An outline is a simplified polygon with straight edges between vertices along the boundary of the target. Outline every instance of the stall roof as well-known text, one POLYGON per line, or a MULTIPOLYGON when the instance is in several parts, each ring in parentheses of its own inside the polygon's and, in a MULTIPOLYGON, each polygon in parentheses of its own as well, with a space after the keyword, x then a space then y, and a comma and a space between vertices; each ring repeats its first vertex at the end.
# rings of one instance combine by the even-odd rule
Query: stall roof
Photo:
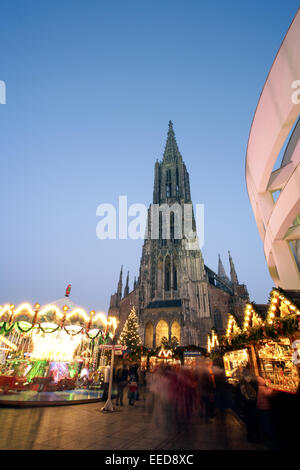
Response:
POLYGON ((300 290, 282 290, 282 294, 286 296, 289 300, 299 308, 300 308, 300 290))
POLYGON ((269 307, 269 305, 267 304, 255 304, 253 307, 256 312, 261 318, 263 320, 265 320, 266 319, 269 307))

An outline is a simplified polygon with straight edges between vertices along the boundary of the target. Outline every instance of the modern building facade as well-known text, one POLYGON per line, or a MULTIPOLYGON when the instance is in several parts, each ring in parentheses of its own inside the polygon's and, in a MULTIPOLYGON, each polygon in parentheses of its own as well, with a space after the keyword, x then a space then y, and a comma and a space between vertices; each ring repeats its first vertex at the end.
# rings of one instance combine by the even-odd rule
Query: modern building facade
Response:
POLYGON ((111 296, 109 314, 119 317, 119 329, 116 334, 120 333, 132 306, 136 309, 144 345, 151 348, 159 346, 164 338, 170 341, 174 336, 180 345, 196 345, 206 347, 208 333, 214 326, 220 334, 225 331, 228 313, 243 314, 243 307, 248 298, 247 287, 239 283, 232 257, 229 252, 230 279, 226 273, 219 255, 218 275, 205 265, 197 236, 190 187, 189 175, 177 145, 172 123, 170 120, 163 160, 155 162, 153 200, 148 211, 147 232, 142 251, 138 280, 134 282, 133 291, 129 290, 129 278, 128 273, 123 296, 122 287, 123 270, 121 269, 117 292, 111 296), (189 220, 192 230, 192 236, 186 235, 182 229, 189 220))
POLYGON ((260 236, 264 245, 264 251, 270 274, 274 281, 275 285, 287 289, 300 289, 300 133, 300 57, 299 53, 300 37, 300 10, 298 10, 277 54, 266 81, 257 106, 249 136, 246 160, 246 180, 248 192, 260 236), (280 159, 280 167, 275 167, 280 159))

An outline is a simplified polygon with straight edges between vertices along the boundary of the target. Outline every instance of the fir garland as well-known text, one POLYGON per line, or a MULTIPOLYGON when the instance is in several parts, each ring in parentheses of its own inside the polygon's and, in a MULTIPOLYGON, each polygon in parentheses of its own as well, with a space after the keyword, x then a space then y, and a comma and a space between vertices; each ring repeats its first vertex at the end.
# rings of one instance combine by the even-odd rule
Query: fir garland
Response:
POLYGON ((233 350, 242 349, 248 345, 264 339, 277 339, 283 337, 289 337, 300 331, 300 316, 293 314, 286 317, 280 318, 276 318, 272 324, 268 325, 262 325, 250 328, 246 331, 231 337, 230 339, 225 336, 220 337, 219 339, 220 347, 214 349, 214 354, 218 354, 233 350))
POLYGON ((113 337, 112 333, 107 332, 105 335, 102 330, 98 330, 97 334, 91 336, 88 331, 83 327, 76 333, 68 331, 67 327, 62 327, 59 325, 51 330, 47 328, 43 328, 40 324, 36 325, 32 325, 28 328, 22 328, 19 321, 11 324, 4 322, 0 326, 0 335, 7 336, 14 329, 20 333, 28 333, 34 328, 41 330, 42 334, 54 333, 60 329, 64 329, 64 330, 68 335, 75 336, 84 332, 84 331, 90 340, 94 340, 100 336, 101 344, 106 343, 108 339, 113 337))

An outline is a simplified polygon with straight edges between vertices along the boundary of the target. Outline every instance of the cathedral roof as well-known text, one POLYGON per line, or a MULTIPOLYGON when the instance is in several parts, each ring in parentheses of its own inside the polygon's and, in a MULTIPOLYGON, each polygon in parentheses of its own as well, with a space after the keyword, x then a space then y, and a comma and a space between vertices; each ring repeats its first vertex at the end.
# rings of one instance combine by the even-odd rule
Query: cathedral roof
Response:
POLYGON ((228 281, 225 279, 220 277, 211 269, 208 266, 204 265, 204 266, 207 276, 209 283, 222 290, 231 294, 232 296, 233 292, 232 285, 228 279, 228 281))

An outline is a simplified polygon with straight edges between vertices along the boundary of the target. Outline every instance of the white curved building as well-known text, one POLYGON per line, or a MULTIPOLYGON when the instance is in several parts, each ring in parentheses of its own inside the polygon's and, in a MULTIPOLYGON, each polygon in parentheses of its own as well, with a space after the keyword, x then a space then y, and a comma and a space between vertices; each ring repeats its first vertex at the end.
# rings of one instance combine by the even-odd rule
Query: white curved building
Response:
POLYGON ((260 97, 251 127, 248 143, 246 161, 246 180, 248 193, 260 235, 264 244, 264 251, 270 274, 276 285, 286 289, 300 289, 300 133, 300 9, 298 9, 273 63, 260 97), (278 169, 275 165, 279 159, 282 161, 278 169))

